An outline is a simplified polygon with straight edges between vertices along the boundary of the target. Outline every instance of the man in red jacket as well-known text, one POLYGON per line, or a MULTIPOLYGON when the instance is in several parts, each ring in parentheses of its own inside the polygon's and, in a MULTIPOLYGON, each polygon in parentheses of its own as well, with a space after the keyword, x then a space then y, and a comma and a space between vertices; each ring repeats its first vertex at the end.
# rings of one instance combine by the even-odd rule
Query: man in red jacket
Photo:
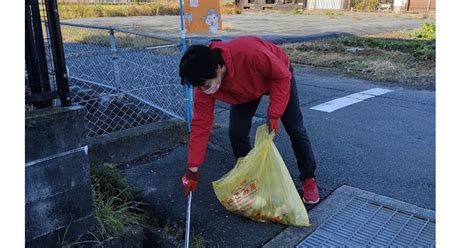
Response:
POLYGON ((190 83, 194 88, 195 96, 190 138, 188 146, 188 170, 182 178, 186 196, 190 191, 196 189, 199 178, 198 169, 204 161, 209 137, 213 125, 215 101, 220 100, 231 105, 230 113, 229 136, 235 158, 244 157, 251 149, 249 134, 252 122, 252 118, 256 111, 262 96, 269 95, 268 120, 271 129, 278 133, 280 118, 290 138, 297 161, 304 192, 303 201, 315 205, 320 199, 314 174, 316 165, 311 145, 304 126, 293 71, 288 56, 282 48, 256 37, 239 37, 228 42, 216 41, 211 42, 209 46, 197 45, 190 46, 182 58, 180 64, 180 76, 183 83, 190 83))

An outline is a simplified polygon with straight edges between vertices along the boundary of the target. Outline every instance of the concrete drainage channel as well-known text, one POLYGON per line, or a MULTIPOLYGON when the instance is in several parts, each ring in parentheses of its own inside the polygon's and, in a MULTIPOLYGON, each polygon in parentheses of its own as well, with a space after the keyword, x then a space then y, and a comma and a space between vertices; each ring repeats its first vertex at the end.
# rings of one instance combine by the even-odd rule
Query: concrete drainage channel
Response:
POLYGON ((435 211, 425 209, 387 197, 359 189, 347 186, 342 186, 336 190, 327 198, 308 213, 312 227, 306 228, 289 227, 266 244, 264 248, 279 247, 368 247, 435 247, 435 211))
POLYGON ((431 220, 375 203, 370 202, 362 198, 354 197, 349 203, 338 211, 320 226, 296 247, 298 248, 318 246, 399 246, 407 247, 416 246, 430 247, 434 246, 435 226, 435 222, 431 220))

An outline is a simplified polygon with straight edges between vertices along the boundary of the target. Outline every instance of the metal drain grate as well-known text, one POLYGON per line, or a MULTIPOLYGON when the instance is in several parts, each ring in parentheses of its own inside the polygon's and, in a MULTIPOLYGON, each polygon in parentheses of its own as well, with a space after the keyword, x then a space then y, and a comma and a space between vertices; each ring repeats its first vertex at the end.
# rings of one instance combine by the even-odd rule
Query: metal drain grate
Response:
POLYGON ((298 248, 302 247, 335 246, 346 246, 350 247, 359 246, 368 246, 385 247, 389 246, 400 247, 435 247, 435 221, 415 216, 415 215, 375 203, 373 203, 361 198, 354 197, 346 206, 339 210, 297 246, 298 248))

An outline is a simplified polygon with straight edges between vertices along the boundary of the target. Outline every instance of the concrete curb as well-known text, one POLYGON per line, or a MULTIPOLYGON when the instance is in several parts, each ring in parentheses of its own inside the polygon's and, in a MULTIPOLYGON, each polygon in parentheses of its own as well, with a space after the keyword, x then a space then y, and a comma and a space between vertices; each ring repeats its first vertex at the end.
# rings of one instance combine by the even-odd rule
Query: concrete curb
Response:
POLYGON ((89 147, 89 159, 92 167, 100 165, 106 162, 113 163, 125 163, 154 152, 165 149, 173 148, 186 141, 188 135, 187 133, 186 122, 176 119, 171 119, 117 132, 103 136, 95 137, 88 139, 89 147))
POLYGON ((421 208, 417 206, 391 198, 356 188, 344 185, 337 189, 327 198, 310 211, 308 213, 310 222, 313 226, 305 228, 290 226, 263 246, 264 248, 281 247, 294 247, 307 237, 342 207, 349 203, 353 197, 358 197, 363 198, 369 201, 376 202, 383 205, 392 207, 403 211, 412 213, 417 216, 432 220, 435 220, 435 211, 421 208))

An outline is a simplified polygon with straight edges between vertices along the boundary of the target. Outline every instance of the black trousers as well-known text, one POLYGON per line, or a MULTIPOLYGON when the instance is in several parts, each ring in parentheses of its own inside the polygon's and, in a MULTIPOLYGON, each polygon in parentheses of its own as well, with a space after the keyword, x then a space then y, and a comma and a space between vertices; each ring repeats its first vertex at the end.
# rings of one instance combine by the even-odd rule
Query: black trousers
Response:
MULTIPOLYGON (((293 73, 293 68, 289 67, 292 73, 289 102, 281 118, 283 125, 291 140, 294 153, 297 160, 298 168, 300 172, 300 180, 304 180, 308 178, 315 177, 315 173, 316 163, 310 141, 307 135, 306 129, 303 124, 303 117, 299 105, 299 101, 296 84, 293 73)), ((231 106, 230 113, 229 135, 235 159, 246 156, 251 149, 249 138, 249 132, 251 128, 252 120, 260 102, 261 98, 248 102, 231 106)))

